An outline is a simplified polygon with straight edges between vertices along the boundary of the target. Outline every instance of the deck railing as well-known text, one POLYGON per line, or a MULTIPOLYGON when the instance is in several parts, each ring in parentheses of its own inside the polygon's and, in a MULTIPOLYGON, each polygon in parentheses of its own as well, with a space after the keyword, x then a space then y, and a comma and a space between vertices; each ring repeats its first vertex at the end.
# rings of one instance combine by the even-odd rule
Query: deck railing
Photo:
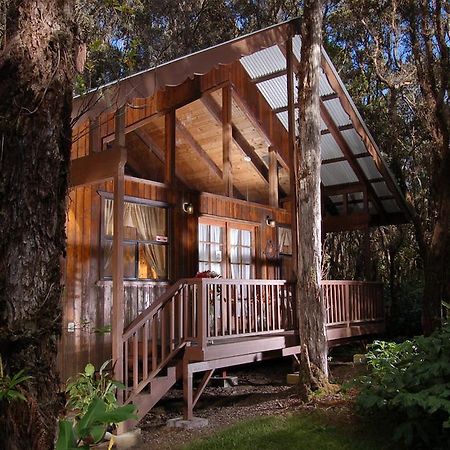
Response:
MULTIPOLYGON (((294 285, 282 280, 239 280, 195 278, 181 280, 169 288, 158 300, 145 310, 127 326, 123 334, 124 370, 124 384, 132 388, 125 393, 125 401, 131 401, 169 363, 186 344, 201 350, 226 339, 285 333, 297 329, 294 285)), ((352 281, 322 281, 326 309, 327 327, 343 328, 385 320, 381 283, 372 283, 352 281)))
POLYGON ((384 311, 383 292, 383 287, 382 283, 376 282, 337 280, 322 280, 323 293, 326 307, 326 318, 328 327, 343 326, 347 327, 364 323, 383 321, 385 317, 384 311))
POLYGON ((226 337, 255 335, 293 330, 295 326, 295 307, 293 286, 283 280, 238 280, 224 279, 202 279, 202 288, 204 304, 207 311, 208 325, 206 332, 206 338, 210 341, 226 337))

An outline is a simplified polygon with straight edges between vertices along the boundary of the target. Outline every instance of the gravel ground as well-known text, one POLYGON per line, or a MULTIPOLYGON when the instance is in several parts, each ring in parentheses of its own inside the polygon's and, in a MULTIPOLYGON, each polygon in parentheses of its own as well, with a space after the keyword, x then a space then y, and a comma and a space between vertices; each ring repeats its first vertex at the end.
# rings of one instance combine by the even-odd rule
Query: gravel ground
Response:
MULTIPOLYGON (((238 377, 239 382, 238 386, 227 388, 207 387, 201 397, 194 411, 196 416, 208 419, 208 426, 200 429, 188 430, 166 427, 168 419, 182 416, 182 392, 181 387, 172 389, 146 417, 140 422, 141 432, 141 443, 139 449, 163 450, 168 449, 179 449, 189 441, 195 438, 211 435, 219 429, 249 418, 267 415, 289 414, 295 411, 317 408, 338 408, 341 414, 348 407, 348 402, 338 395, 328 397, 316 403, 306 405, 301 403, 296 393, 296 386, 286 386, 286 374, 292 370, 291 362, 287 359, 237 368, 228 371, 228 375, 234 375, 238 377)), ((351 377, 357 369, 352 364, 346 363, 342 365, 335 365, 332 369, 332 378, 340 382, 351 377)), ((349 421, 352 413, 348 411, 349 421)))

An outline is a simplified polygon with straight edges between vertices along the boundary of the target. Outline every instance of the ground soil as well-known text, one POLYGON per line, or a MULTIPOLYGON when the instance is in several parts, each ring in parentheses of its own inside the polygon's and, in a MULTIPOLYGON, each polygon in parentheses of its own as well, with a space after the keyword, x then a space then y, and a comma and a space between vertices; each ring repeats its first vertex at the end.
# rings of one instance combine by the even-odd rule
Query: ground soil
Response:
MULTIPOLYGON (((141 440, 140 449, 179 449, 192 439, 210 435, 225 427, 246 419, 268 415, 280 415, 319 408, 327 410, 334 409, 338 410, 337 421, 353 421, 352 403, 347 395, 337 394, 319 398, 306 405, 299 400, 296 386, 286 385, 286 375, 293 370, 292 360, 284 359, 239 367, 226 373, 238 377, 239 385, 227 388, 207 386, 194 411, 196 416, 208 419, 208 426, 200 429, 190 430, 166 427, 167 419, 180 417, 182 413, 182 392, 181 385, 171 390, 141 422, 141 440)), ((363 370, 363 366, 353 364, 340 356, 340 361, 330 364, 330 379, 339 384, 352 378, 363 370)))

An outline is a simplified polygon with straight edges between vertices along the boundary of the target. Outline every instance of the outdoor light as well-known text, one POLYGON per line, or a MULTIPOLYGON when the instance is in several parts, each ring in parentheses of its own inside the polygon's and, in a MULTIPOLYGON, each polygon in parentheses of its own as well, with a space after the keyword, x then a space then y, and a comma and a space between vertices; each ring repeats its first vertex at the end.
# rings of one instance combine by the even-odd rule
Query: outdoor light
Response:
POLYGON ((184 212, 188 214, 193 214, 194 212, 194 208, 193 204, 188 202, 184 202, 182 206, 184 212))
POLYGON ((269 216, 267 216, 266 219, 266 225, 269 227, 274 228, 276 226, 276 222, 275 219, 274 219, 269 216))
POLYGON ((246 162, 251 162, 251 157, 247 155, 243 157, 243 160, 246 162))

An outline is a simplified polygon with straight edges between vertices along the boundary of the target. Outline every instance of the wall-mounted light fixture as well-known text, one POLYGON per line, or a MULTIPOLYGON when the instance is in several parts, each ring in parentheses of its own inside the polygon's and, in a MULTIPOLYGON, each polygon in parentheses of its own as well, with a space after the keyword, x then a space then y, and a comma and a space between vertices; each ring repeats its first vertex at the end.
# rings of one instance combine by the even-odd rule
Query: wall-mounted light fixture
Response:
POLYGON ((267 216, 266 219, 266 225, 269 227, 274 228, 276 226, 276 222, 275 219, 274 219, 269 216, 267 216))
POLYGON ((191 215, 194 213, 194 207, 192 203, 188 202, 184 202, 182 206, 184 212, 191 215))

